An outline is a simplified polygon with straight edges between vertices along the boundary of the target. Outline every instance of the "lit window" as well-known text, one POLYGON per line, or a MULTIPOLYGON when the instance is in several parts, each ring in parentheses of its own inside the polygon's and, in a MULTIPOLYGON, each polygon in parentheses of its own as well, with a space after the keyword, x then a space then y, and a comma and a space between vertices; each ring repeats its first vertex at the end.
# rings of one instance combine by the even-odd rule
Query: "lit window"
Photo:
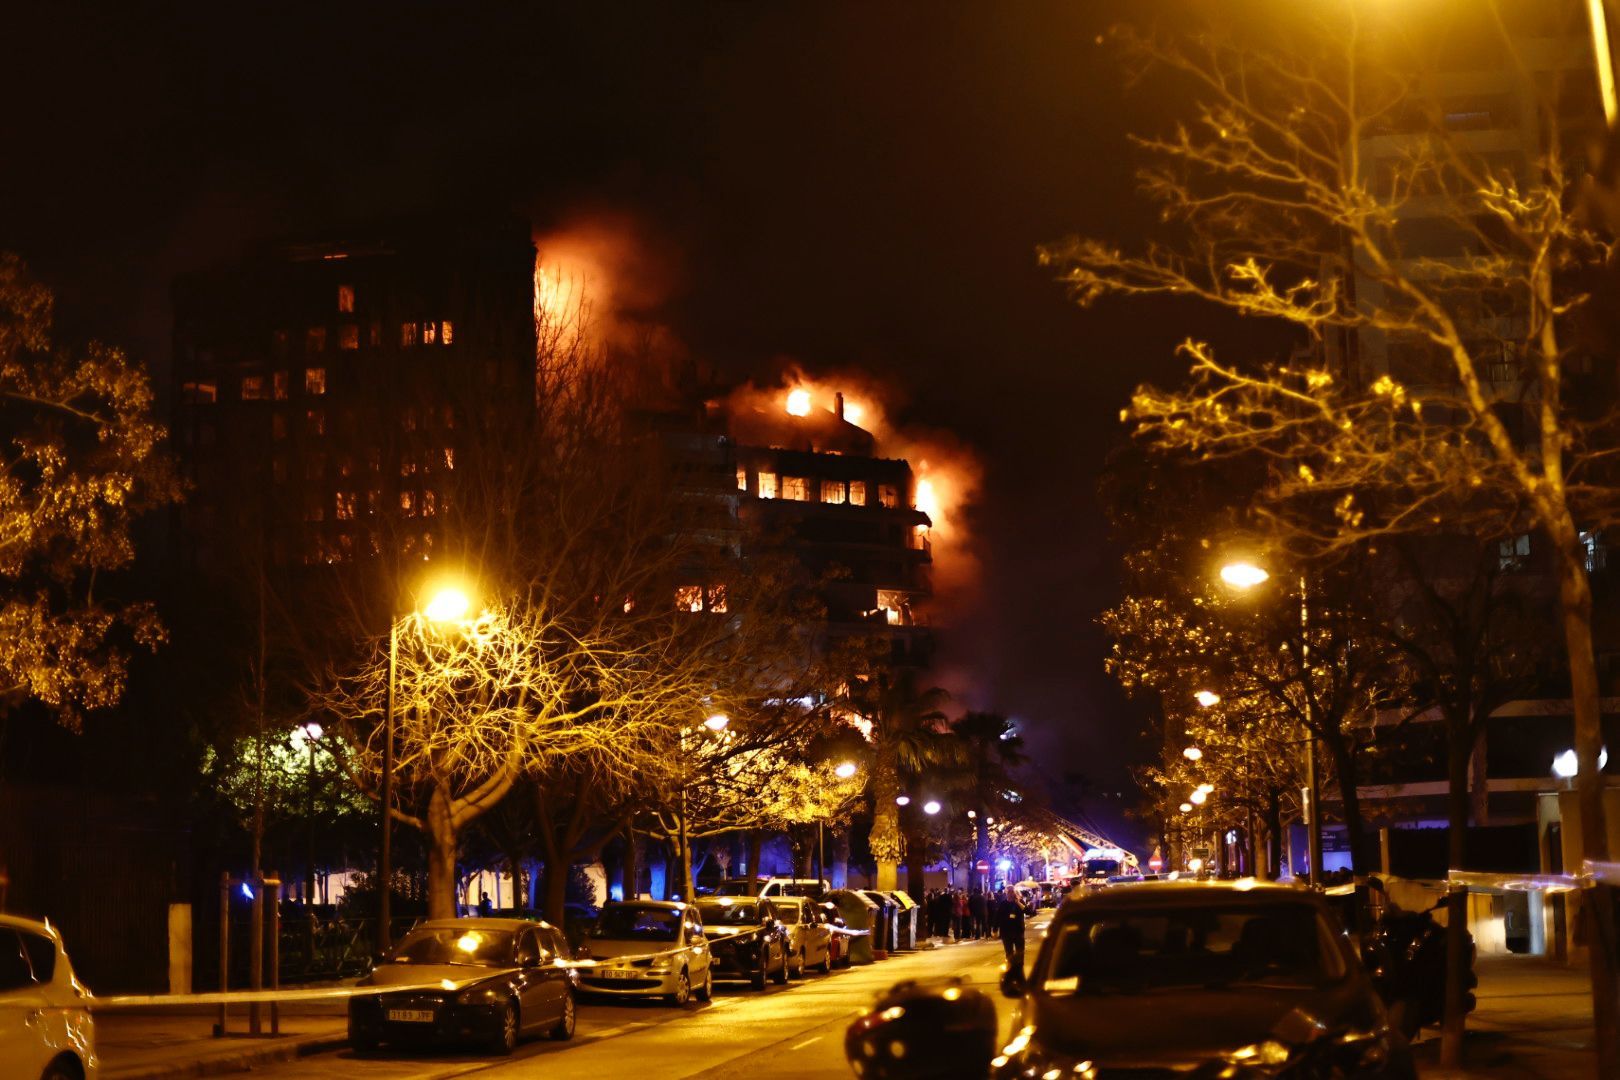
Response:
POLYGON ((322 436, 326 433, 326 419, 324 410, 310 409, 305 412, 305 435, 322 436))
POLYGON ((355 493, 339 491, 335 493, 335 519, 344 521, 353 520, 355 516, 355 493))
POLYGON ((1588 573, 1595 573, 1606 568, 1606 548, 1598 531, 1582 531, 1580 535, 1580 541, 1584 554, 1585 567, 1588 573))
POLYGON ((446 470, 453 471, 455 466, 454 461, 454 448, 447 447, 442 450, 444 466, 446 470))
POLYGON ((760 471, 758 475, 758 497, 762 499, 773 499, 778 497, 778 476, 772 472, 760 471))
POLYGON ((347 324, 340 327, 339 342, 340 349, 347 350, 356 350, 359 346, 359 328, 357 324, 347 324))
POLYGON ((338 290, 338 311, 342 313, 352 313, 354 309, 354 302, 355 296, 353 287, 349 285, 339 285, 338 290))
POLYGON ((892 625, 898 625, 906 621, 907 607, 902 593, 894 590, 877 590, 877 606, 879 610, 883 611, 887 622, 892 625))
POLYGON ((629 614, 633 612, 636 606, 635 600, 633 596, 627 596, 623 602, 622 609, 625 614, 629 614))
POLYGON ((685 585, 675 587, 675 606, 678 611, 687 612, 699 612, 703 611, 704 591, 700 585, 685 585))
POLYGON ((192 382, 182 383, 182 397, 185 402, 195 404, 211 404, 216 402, 217 396, 217 386, 213 381, 192 382))
POLYGON ((306 351, 312 353, 318 353, 325 350, 327 332, 325 327, 313 327, 308 330, 306 336, 306 351))
POLYGON ((416 471, 416 462, 413 460, 405 459, 401 461, 400 470, 400 476, 405 477, 414 475, 416 471))
POLYGON ((262 376, 255 375, 244 377, 241 384, 241 396, 243 400, 261 400, 264 395, 264 380, 262 376))
POLYGON ((746 468, 742 467, 738 467, 736 474, 737 480, 737 490, 747 492, 747 480, 748 474, 746 468))
POLYGON ((709 586, 705 595, 705 602, 706 610, 713 613, 726 613, 728 609, 727 588, 724 584, 709 586))
POLYGON ((422 324, 421 330, 422 334, 421 339, 423 344, 428 345, 434 344, 436 340, 436 324, 430 321, 422 324))
POLYGON ((827 504, 843 504, 846 500, 845 484, 841 481, 822 480, 820 487, 821 501, 827 504))
POLYGON ((807 501, 809 497, 808 490, 808 481, 801 477, 783 477, 782 482, 782 498, 795 501, 807 501))
POLYGON ((898 489, 895 485, 887 484, 880 484, 878 489, 880 506, 887 508, 897 508, 899 504, 899 496, 898 489))
POLYGON ((305 521, 318 522, 325 520, 325 509, 323 504, 316 495, 312 495, 306 497, 303 517, 305 521))
POLYGON ((867 490, 865 481, 850 481, 848 499, 850 504, 858 506, 865 506, 867 501, 867 490))
POLYGON ((453 338, 453 325, 450 320, 446 320, 441 324, 440 335, 440 343, 447 346, 452 344, 453 338))
POLYGON ((399 499, 400 510, 408 517, 414 517, 416 514, 416 508, 415 493, 409 490, 400 492, 399 499))
POLYGON ((413 322, 406 322, 401 325, 401 343, 402 347, 410 347, 415 345, 417 341, 417 324, 413 322))
POLYGON ((1521 570, 1526 566, 1530 553, 1531 542, 1529 534, 1522 534, 1514 538, 1500 541, 1498 545, 1499 557, 1499 568, 1503 570, 1521 570))
POLYGON ((276 412, 272 417, 272 435, 274 440, 281 440, 286 438, 287 433, 286 420, 285 415, 280 412, 276 412))
POLYGON ((273 395, 275 400, 286 400, 289 395, 289 373, 285 371, 276 371, 273 376, 273 395))
POLYGON ((323 395, 326 391, 326 373, 324 368, 306 368, 304 375, 304 391, 306 395, 315 396, 323 395))
POLYGON ((436 495, 434 491, 430 489, 422 492, 421 509, 421 513, 423 517, 432 516, 436 513, 436 495))

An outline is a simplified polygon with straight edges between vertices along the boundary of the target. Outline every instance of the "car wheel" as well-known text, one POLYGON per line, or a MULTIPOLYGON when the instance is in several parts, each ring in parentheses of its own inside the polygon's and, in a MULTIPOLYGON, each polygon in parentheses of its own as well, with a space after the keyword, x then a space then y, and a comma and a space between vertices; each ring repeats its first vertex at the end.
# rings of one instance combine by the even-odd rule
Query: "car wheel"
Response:
POLYGON ((665 1000, 671 1005, 678 1007, 683 1007, 689 1002, 691 994, 690 977, 684 968, 678 976, 674 993, 666 995, 665 1000))
POLYGON ((574 1036, 577 1020, 577 1009, 573 989, 566 989, 563 1000, 562 1013, 556 1026, 551 1029, 550 1034, 553 1040, 560 1041, 570 1040, 574 1036))
POLYGON ((494 1053, 502 1055, 510 1055, 517 1047, 519 1039, 519 1015, 516 1003, 509 1000, 501 1011, 497 1033, 492 1039, 491 1048, 494 1053))
POLYGON ((765 990, 768 978, 768 951, 763 948, 759 952, 758 968, 750 976, 750 984, 754 990, 765 990))
POLYGON ((830 947, 823 955, 823 959, 818 968, 819 972, 824 975, 829 975, 832 971, 832 955, 830 947))
POLYGON ((791 974, 792 978, 797 979, 805 978, 806 972, 805 954, 802 948, 799 952, 795 953, 795 961, 791 974))
POLYGON ((774 977, 776 982, 780 985, 785 985, 789 980, 788 960, 785 948, 781 954, 780 965, 774 977))
POLYGON ((695 995, 699 1001, 704 1002, 712 1001, 713 992, 712 965, 706 972, 703 984, 695 991, 695 995))
POLYGON ((360 1029, 351 1028, 349 1032, 349 1042, 351 1047, 356 1053, 365 1054, 375 1052, 379 1047, 380 1041, 374 1033, 360 1029))

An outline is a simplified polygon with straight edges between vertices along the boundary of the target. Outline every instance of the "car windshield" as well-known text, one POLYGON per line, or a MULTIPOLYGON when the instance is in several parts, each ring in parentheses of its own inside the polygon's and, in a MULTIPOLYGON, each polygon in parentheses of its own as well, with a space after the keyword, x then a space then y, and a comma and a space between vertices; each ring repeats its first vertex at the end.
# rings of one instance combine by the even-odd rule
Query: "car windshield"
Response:
POLYGON ((1116 860, 1106 859, 1089 860, 1085 865, 1087 876, 1092 878, 1105 877, 1119 873, 1119 864, 1116 860))
POLYGON ((389 963, 438 965, 449 964, 473 966, 506 966, 512 964, 514 951, 514 933, 510 931, 440 927, 415 929, 405 938, 388 958, 389 963))
POLYGON ((801 920, 801 913, 799 905, 790 903, 783 903, 776 906, 777 917, 783 924, 798 924, 801 920))
POLYGON ((681 919, 679 912, 669 909, 631 906, 611 906, 603 909, 591 933, 592 938, 619 940, 674 941, 678 938, 681 919))
POLYGON ((1268 987, 1282 989, 1312 988, 1342 978, 1346 968, 1326 926, 1309 904, 1279 903, 1079 913, 1054 930, 1055 943, 1040 986, 1045 992, 1061 995, 1131 994, 1190 988, 1268 987))
POLYGON ((698 906, 703 924, 719 926, 754 925, 759 921, 757 906, 753 903, 745 902, 724 903, 700 902, 698 906))
POLYGON ((809 881, 807 882, 784 882, 779 885, 780 895, 803 897, 813 899, 819 898, 825 890, 819 881, 809 881))

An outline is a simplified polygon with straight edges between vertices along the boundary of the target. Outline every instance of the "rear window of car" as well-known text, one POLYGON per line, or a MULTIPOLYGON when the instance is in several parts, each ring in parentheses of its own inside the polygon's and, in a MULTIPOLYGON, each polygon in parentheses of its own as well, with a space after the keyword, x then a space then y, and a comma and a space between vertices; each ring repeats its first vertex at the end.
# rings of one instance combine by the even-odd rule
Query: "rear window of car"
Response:
POLYGON ((719 926, 752 925, 759 922, 759 914, 757 905, 750 902, 736 902, 728 903, 701 901, 696 905, 704 925, 719 926))
POLYGON ((1312 905, 1297 903, 1132 909, 1128 911, 1081 910, 1053 929, 1053 948, 1040 984, 1045 992, 1059 994, 1131 994, 1180 989, 1312 988, 1343 979, 1346 968, 1329 929, 1312 905))
POLYGON ((34 983, 32 969, 18 933, 8 928, 0 928, 0 992, 26 988, 34 983))
POLYGON ((625 906, 610 906, 603 909, 590 935, 595 938, 613 940, 634 940, 677 941, 682 919, 679 912, 672 909, 625 906))
POLYGON ((775 905, 776 915, 783 924, 798 924, 801 920, 801 905, 791 902, 780 902, 775 905))
POLYGON ((57 953, 55 943, 47 937, 21 930, 19 934, 23 947, 32 966, 34 978, 41 983, 49 983, 53 979, 57 953))

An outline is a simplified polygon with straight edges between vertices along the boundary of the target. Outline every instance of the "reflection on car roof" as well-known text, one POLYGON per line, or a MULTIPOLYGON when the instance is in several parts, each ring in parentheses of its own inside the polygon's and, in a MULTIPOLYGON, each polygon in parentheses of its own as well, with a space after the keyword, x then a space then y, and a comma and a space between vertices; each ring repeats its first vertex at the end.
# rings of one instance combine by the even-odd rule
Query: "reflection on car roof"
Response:
POLYGON ((459 918, 428 920, 418 924, 414 929, 500 930, 512 931, 537 926, 549 927, 550 923, 518 918, 494 917, 468 917, 459 918))
POLYGON ((1204 881, 1189 880, 1136 882, 1067 900, 1062 910, 1075 908, 1152 906, 1166 904, 1188 904, 1247 902, 1261 903, 1279 900, 1312 900, 1316 896, 1306 887, 1288 883, 1262 882, 1252 879, 1204 881))

